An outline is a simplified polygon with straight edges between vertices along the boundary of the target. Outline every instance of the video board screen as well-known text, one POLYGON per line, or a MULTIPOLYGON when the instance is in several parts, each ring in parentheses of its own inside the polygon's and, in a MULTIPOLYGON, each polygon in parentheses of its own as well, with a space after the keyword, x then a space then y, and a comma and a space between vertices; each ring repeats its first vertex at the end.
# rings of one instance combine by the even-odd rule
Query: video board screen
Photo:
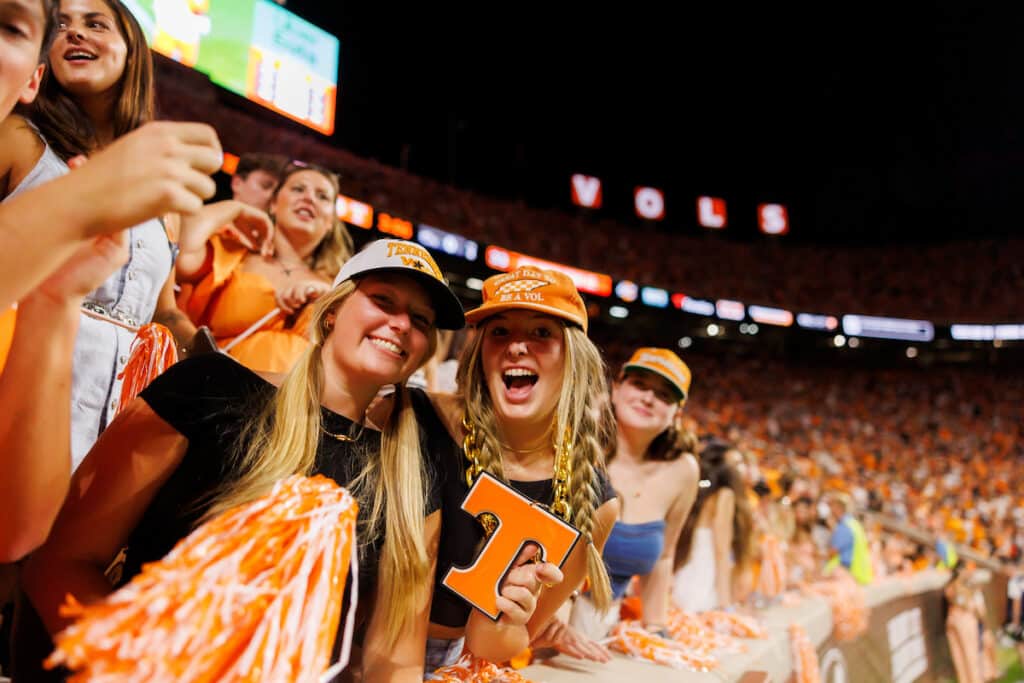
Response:
POLYGON ((337 90, 337 74, 340 44, 337 38, 269 0, 126 0, 126 4, 142 25, 153 50, 206 74, 214 83, 327 135, 333 133, 337 90))

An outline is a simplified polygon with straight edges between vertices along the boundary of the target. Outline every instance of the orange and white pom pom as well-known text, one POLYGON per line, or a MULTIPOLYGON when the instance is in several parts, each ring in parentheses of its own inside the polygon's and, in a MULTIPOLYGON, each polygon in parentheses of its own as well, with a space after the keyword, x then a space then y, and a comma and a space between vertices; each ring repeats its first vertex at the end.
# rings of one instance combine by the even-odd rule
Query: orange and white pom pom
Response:
POLYGON ((609 648, 636 659, 644 660, 678 669, 702 672, 709 671, 718 666, 718 659, 707 652, 693 649, 677 641, 660 637, 645 630, 640 622, 620 622, 615 627, 606 643, 609 648))
POLYGON ((758 574, 757 592, 766 597, 776 597, 784 591, 788 578, 783 545, 779 538, 773 534, 766 533, 762 535, 760 546, 761 556, 760 570, 758 574))
POLYGON ((855 639, 868 630, 869 611, 864 590, 850 575, 844 572, 837 572, 831 578, 809 584, 804 587, 805 592, 825 598, 831 605, 833 616, 833 633, 838 643, 855 639))
POLYGON ((801 625, 794 623, 789 628, 795 683, 820 683, 821 679, 817 655, 816 651, 805 630, 801 625))
MULTIPOLYGON (((147 564, 131 582, 96 604, 82 606, 69 597, 64 614, 78 619, 56 637, 57 648, 47 661, 48 668, 63 665, 74 671, 71 683, 126 683, 130 682, 165 683, 274 681, 284 683, 317 680, 329 666, 340 621, 346 574, 357 576, 355 531, 357 504, 349 493, 324 476, 295 476, 279 482, 269 494, 225 513, 201 525, 158 562, 147 564)), ((354 580, 340 662, 330 669, 331 675, 347 664, 358 589, 354 580)))
POLYGON ((175 340, 169 329, 159 323, 149 323, 139 328, 133 341, 128 361, 117 378, 122 380, 121 394, 117 408, 118 412, 138 395, 157 377, 178 361, 178 356, 175 340))
POLYGON ((739 638, 754 639, 763 639, 768 637, 768 633, 765 627, 758 622, 754 617, 728 612, 711 610, 700 614, 700 618, 707 627, 717 632, 739 638))
POLYGON ((744 651, 745 647, 730 635, 718 632, 706 625, 698 614, 689 613, 670 606, 666 623, 666 627, 674 641, 696 653, 707 654, 714 652, 726 653, 736 653, 744 651))
POLYGON ((531 681, 512 669, 498 665, 475 656, 468 652, 464 652, 462 656, 454 664, 435 670, 433 679, 447 683, 532 683, 531 681))

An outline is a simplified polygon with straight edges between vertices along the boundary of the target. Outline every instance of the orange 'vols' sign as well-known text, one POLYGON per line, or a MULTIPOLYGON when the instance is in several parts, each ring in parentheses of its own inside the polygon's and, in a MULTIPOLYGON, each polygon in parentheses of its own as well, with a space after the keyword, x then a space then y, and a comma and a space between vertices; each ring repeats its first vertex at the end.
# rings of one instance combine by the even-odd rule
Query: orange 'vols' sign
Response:
POLYGON ((488 512, 498 518, 498 527, 484 545, 474 562, 466 568, 452 567, 443 579, 443 584, 495 621, 501 616, 495 604, 500 592, 500 585, 522 548, 530 542, 539 546, 538 558, 561 567, 581 535, 578 530, 549 511, 535 501, 524 496, 484 471, 476 481, 461 506, 463 510, 476 517, 488 512))

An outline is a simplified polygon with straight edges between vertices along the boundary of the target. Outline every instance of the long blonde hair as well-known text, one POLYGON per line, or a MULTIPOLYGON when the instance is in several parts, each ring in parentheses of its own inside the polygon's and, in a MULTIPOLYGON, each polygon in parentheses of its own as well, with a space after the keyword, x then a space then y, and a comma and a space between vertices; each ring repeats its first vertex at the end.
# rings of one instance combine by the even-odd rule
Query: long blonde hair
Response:
POLYGON ((333 279, 344 264, 354 255, 354 246, 353 239, 342 221, 335 218, 331 228, 318 245, 311 256, 311 269, 329 279, 333 279))
MULTIPOLYGON (((380 456, 368 458, 361 473, 347 485, 362 509, 359 542, 365 546, 384 535, 378 580, 381 586, 401 586, 403 590, 385 590, 380 593, 384 601, 375 608, 384 610, 385 637, 390 644, 396 641, 425 594, 412 588, 427 585, 429 562, 424 540, 425 482, 416 417, 403 385, 396 386, 392 411, 382 429, 380 456)), ((314 471, 322 430, 320 399, 325 381, 321 350, 333 327, 330 317, 357 288, 348 280, 317 301, 311 333, 311 346, 305 351, 275 393, 245 425, 237 442, 236 467, 243 474, 217 492, 204 521, 236 506, 249 502, 268 492, 277 481, 293 474, 309 475, 314 471)), ((431 332, 427 360, 436 344, 436 332, 431 332)))
MULTIPOLYGON (((588 543, 587 556, 587 571, 592 599, 599 609, 607 609, 611 600, 611 588, 605 565, 600 553, 593 542, 592 534, 600 498, 598 471, 605 470, 601 411, 592 410, 592 396, 607 386, 604 362, 600 353, 581 328, 561 323, 564 334, 565 363, 559 399, 553 417, 557 453, 567 435, 573 441, 569 487, 572 522, 584 535, 588 543)), ((504 481, 500 446, 499 427, 482 369, 481 350, 483 339, 482 322, 462 354, 457 374, 458 392, 466 414, 475 426, 480 452, 479 461, 484 470, 504 481)))

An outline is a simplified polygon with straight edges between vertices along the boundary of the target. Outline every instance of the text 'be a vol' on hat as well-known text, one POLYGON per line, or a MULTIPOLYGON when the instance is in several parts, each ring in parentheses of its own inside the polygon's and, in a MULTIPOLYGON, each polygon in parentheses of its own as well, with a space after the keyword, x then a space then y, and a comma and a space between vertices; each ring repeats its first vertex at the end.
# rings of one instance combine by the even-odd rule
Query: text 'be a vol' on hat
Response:
POLYGON ((654 373, 666 379, 678 392, 680 400, 686 400, 689 391, 692 377, 690 369, 675 353, 668 349, 652 347, 644 347, 636 350, 633 355, 623 367, 623 373, 632 370, 642 370, 654 373))
POLYGON ((334 280, 333 288, 345 281, 372 273, 393 272, 413 277, 423 284, 435 305, 436 327, 440 329, 460 329, 466 324, 462 304, 449 287, 441 271, 427 250, 419 244, 402 240, 382 239, 370 243, 345 263, 334 280))
POLYGON ((522 267, 513 271, 488 278, 483 285, 483 301, 481 306, 466 313, 466 321, 473 325, 501 311, 517 309, 533 310, 565 320, 577 325, 586 331, 588 324, 586 307, 571 278, 561 272, 533 267, 522 267))

